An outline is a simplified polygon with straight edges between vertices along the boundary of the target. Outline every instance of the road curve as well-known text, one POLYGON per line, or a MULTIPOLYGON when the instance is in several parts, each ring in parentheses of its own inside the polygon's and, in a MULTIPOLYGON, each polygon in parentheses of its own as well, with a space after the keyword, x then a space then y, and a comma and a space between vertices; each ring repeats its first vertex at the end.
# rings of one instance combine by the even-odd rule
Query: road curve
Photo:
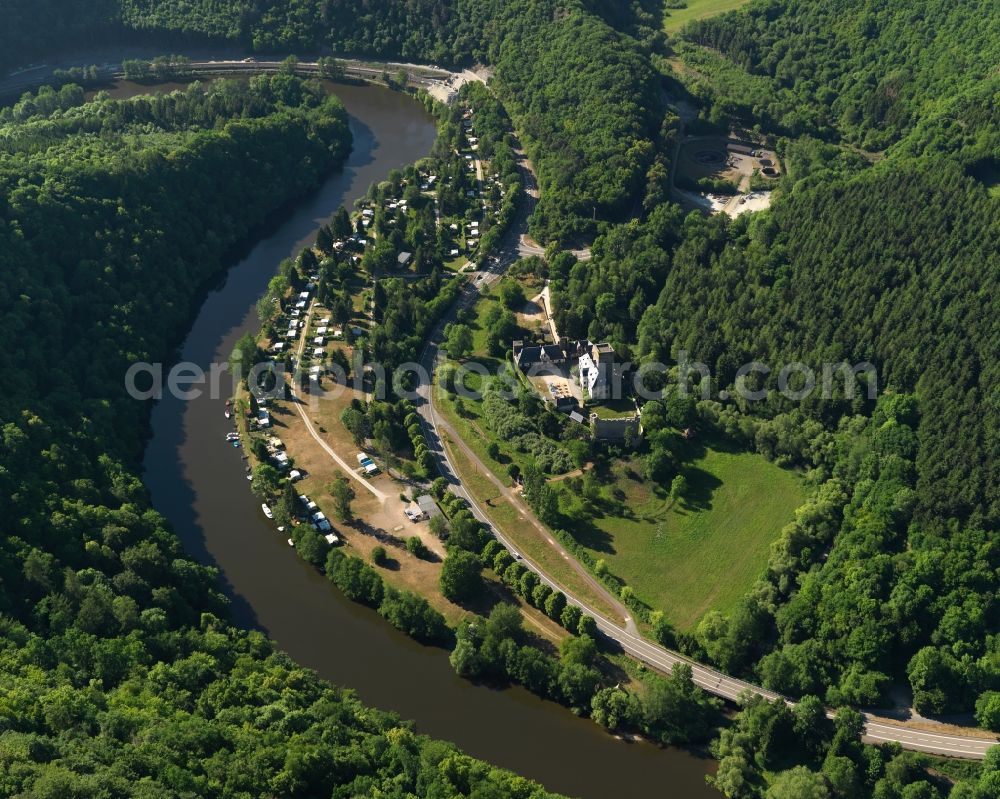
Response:
MULTIPOLYGON (((436 67, 394 62, 381 63, 351 59, 338 59, 348 77, 364 80, 376 80, 386 73, 405 71, 411 83, 426 89, 457 89, 462 83, 481 78, 468 71, 458 73, 436 67)), ((73 66, 85 66, 103 59, 94 54, 91 58, 71 58, 27 70, 0 75, 0 95, 15 95, 52 80, 55 69, 67 69, 73 66)), ((190 63, 191 70, 198 75, 219 75, 268 72, 275 72, 282 68, 283 61, 256 58, 248 55, 247 58, 228 58, 212 60, 193 58, 190 63)), ((108 60, 98 67, 99 74, 106 79, 121 78, 123 74, 122 60, 108 60)), ((301 61, 296 66, 297 72, 308 75, 321 75, 321 70, 317 62, 301 61)), ((101 55, 106 56, 110 49, 101 55)))
MULTIPOLYGON (((467 501, 474 516, 491 530, 492 534, 544 583, 554 590, 561 591, 569 601, 594 618, 600 631, 609 639, 619 645, 623 651, 651 668, 668 674, 676 663, 687 663, 691 668, 693 682, 707 692, 732 702, 737 702, 744 693, 762 696, 771 701, 782 698, 792 706, 792 701, 760 686, 733 677, 645 639, 635 631, 620 627, 550 578, 541 567, 525 555, 494 525, 471 493, 463 485, 443 443, 443 423, 434 406, 432 384, 422 384, 416 389, 421 400, 417 405, 417 411, 440 472, 448 481, 453 492, 467 501)), ((978 759, 984 758, 987 750, 998 743, 997 739, 975 738, 903 727, 869 713, 863 713, 865 721, 865 738, 876 743, 896 741, 905 749, 945 756, 978 759)), ((439 325, 424 350, 420 362, 432 380, 438 356, 437 341, 443 332, 439 325)), ((479 291, 471 284, 457 302, 456 307, 464 307, 474 301, 479 291)), ((442 325, 454 317, 449 313, 442 325)))
MULTIPOLYGON (((562 592, 568 600, 593 617, 602 633, 621 647, 623 651, 654 669, 667 672, 678 662, 690 665, 694 682, 708 692, 729 701, 737 701, 746 691, 773 700, 782 697, 759 686, 732 677, 651 642, 609 620, 557 584, 535 563, 521 554, 502 532, 494 527, 473 496, 462 485, 443 445, 439 430, 440 421, 434 408, 431 385, 422 382, 416 391, 420 399, 417 410, 440 471, 449 481, 454 492, 468 501, 473 515, 486 525, 503 545, 520 557, 522 563, 536 573, 542 582, 562 592)), ((998 743, 998 738, 978 738, 904 727, 870 713, 865 713, 865 737, 874 742, 895 741, 906 749, 944 756, 982 760, 987 750, 998 743)), ((498 281, 506 269, 522 254, 531 254, 532 247, 526 246, 522 252, 525 214, 520 214, 520 226, 509 234, 499 254, 500 260, 481 281, 489 286, 498 281)), ((421 357, 421 363, 432 378, 438 355, 437 342, 441 337, 444 324, 452 319, 459 308, 469 306, 480 293, 476 285, 470 282, 451 310, 431 334, 421 357)), ((199 61, 191 65, 199 72, 236 72, 269 71, 279 68, 281 62, 199 61)), ((51 67, 44 72, 0 78, 0 92, 26 89, 51 77, 51 67)), ((433 78, 428 68, 392 64, 408 71, 412 80, 425 84, 445 82, 450 74, 441 69, 433 78)), ((360 77, 369 77, 384 70, 354 62, 349 64, 348 72, 360 77)), ((342 460, 310 429, 313 435, 336 461, 342 460)), ((317 68, 315 64, 299 64, 301 71, 311 71, 317 68)), ((301 408, 295 403, 308 428, 312 425, 301 408)), ((107 64, 107 70, 120 71, 120 64, 107 64)), ((537 192, 529 191, 529 200, 537 199, 537 192)), ((368 488, 377 496, 382 493, 369 484, 368 488)))
MULTIPOLYGON (((626 628, 622 628, 560 586, 497 529, 469 491, 463 486, 444 446, 441 434, 442 423, 434 406, 432 381, 444 325, 451 321, 460 308, 471 306, 479 296, 480 288, 470 280, 455 305, 429 336, 420 360, 431 382, 418 386, 418 414, 441 473, 449 482, 453 491, 467 501, 474 516, 489 528, 497 539, 550 587, 563 593, 569 601, 593 617, 602 633, 632 657, 661 672, 669 672, 677 662, 690 665, 694 683, 713 695, 735 703, 746 693, 762 696, 771 701, 781 698, 793 705, 792 701, 760 686, 730 676, 642 638, 626 610, 626 628)), ((979 738, 905 727, 866 711, 864 737, 875 743, 894 741, 906 749, 944 756, 981 760, 990 748, 1000 742, 997 738, 979 738)), ((518 258, 533 254, 545 254, 543 249, 525 241, 527 213, 520 213, 514 229, 507 234, 498 254, 500 259, 482 278, 478 285, 494 285, 518 258)), ((413 81, 427 84, 444 82, 450 73, 433 77, 415 74, 410 65, 391 65, 407 68, 413 81)), ((352 63, 347 71, 359 77, 372 77, 383 70, 352 63)), ((223 67, 277 69, 281 62, 248 64, 229 62, 223 67)), ((526 180, 528 202, 534 202, 539 195, 533 180, 526 180)), ((590 248, 573 252, 582 261, 590 258, 590 248)), ((529 164, 521 153, 522 168, 530 179, 529 164)), ((599 590, 611 597, 615 607, 622 604, 597 583, 599 590)), ((301 64, 305 71, 317 68, 312 64, 301 64)))
MULTIPOLYGON (((471 493, 463 484, 444 444, 444 423, 434 406, 433 377, 445 325, 454 319, 459 310, 471 306, 480 295, 480 286, 495 284, 523 251, 523 231, 514 230, 505 237, 505 244, 498 253, 500 261, 477 282, 470 281, 452 307, 431 333, 420 357, 422 375, 428 376, 428 382, 422 382, 416 390, 419 400, 416 405, 427 440, 440 472, 448 481, 453 492, 467 501, 474 516, 491 530, 492 534, 546 585, 563 593, 569 601, 594 618, 600 631, 626 653, 653 669, 668 673, 679 662, 690 666, 694 683, 706 691, 727 701, 736 702, 746 693, 762 696, 772 701, 780 698, 794 706, 793 701, 757 685, 730 676, 643 638, 630 622, 623 628, 607 618, 553 580, 539 565, 526 556, 494 525, 471 493)), ((904 727, 870 713, 863 713, 866 739, 875 743, 894 741, 906 749, 944 756, 981 760, 989 748, 999 743, 996 738, 978 738, 904 727)))

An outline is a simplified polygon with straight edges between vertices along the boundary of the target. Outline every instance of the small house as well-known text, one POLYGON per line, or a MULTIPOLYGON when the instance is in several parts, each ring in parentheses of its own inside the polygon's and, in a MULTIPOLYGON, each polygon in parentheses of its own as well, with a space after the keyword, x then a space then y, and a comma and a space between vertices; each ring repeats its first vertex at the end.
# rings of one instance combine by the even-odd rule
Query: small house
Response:
POLYGON ((425 494, 416 498, 415 502, 420 511, 422 512, 425 518, 429 519, 441 515, 441 511, 433 497, 425 494))

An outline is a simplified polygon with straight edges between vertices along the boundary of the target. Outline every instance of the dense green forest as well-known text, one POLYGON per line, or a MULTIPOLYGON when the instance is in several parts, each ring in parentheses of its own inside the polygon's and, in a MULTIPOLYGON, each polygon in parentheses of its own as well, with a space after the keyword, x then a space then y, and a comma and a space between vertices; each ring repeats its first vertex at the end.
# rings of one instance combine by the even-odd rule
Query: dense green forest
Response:
POLYGON ((810 553, 773 571, 773 586, 748 600, 745 613, 736 613, 723 637, 745 649, 738 657, 713 647, 720 633, 709 620, 702 629, 700 649, 726 668, 760 677, 772 687, 796 695, 833 685, 828 700, 880 705, 890 682, 910 681, 917 709, 931 714, 970 710, 980 693, 996 689, 997 567, 996 529, 1000 516, 997 369, 1000 206, 957 158, 898 159, 853 175, 819 168, 764 215, 732 221, 691 216, 678 225, 676 210, 657 209, 647 221, 599 238, 588 266, 557 257, 550 267, 559 324, 572 335, 609 336, 639 360, 673 363, 683 350, 714 371, 713 391, 732 386, 738 365, 759 359, 774 367, 765 385, 772 395, 763 403, 702 404, 702 426, 716 427, 773 458, 844 478, 842 505, 817 541, 811 532, 793 546, 810 553), (830 401, 784 399, 775 392, 778 368, 799 360, 816 369, 842 360, 875 364, 881 392, 915 392, 911 408, 893 424, 858 436, 835 432, 852 414, 873 412, 860 389, 852 402, 838 392, 830 401), (862 463, 892 454, 895 485, 877 500, 898 506, 860 522, 857 509, 872 501, 870 482, 880 474, 862 463), (650 293, 662 284, 658 300, 648 307, 650 293))
MULTIPOLYGON (((108 3, 105 15, 75 14, 59 15, 68 31, 59 40, 73 42, 86 34, 120 29, 202 42, 208 37, 241 44, 261 52, 308 53, 329 49, 341 54, 410 58, 447 64, 489 63, 495 67, 498 84, 539 173, 543 196, 531 226, 540 240, 569 239, 594 232, 597 220, 625 218, 644 193, 662 113, 648 60, 643 56, 655 34, 655 18, 637 3, 630 7, 603 0, 597 2, 542 0, 426 0, 372 4, 355 0, 335 3, 311 1, 251 3, 247 0, 172 3, 122 0, 119 7, 108 3), (604 16, 629 31, 615 30, 604 16)), ((10 55, 0 55, 0 63, 15 64, 28 56, 23 39, 45 46, 58 40, 50 32, 38 37, 35 7, 16 1, 9 32, 10 55)))
POLYGON ((541 788, 422 737, 393 716, 364 708, 349 692, 332 687, 275 652, 263 635, 233 630, 213 571, 190 561, 149 503, 135 472, 148 409, 125 396, 121 375, 131 361, 164 359, 189 318, 202 286, 222 269, 224 254, 285 202, 301 194, 343 161, 351 142, 340 101, 287 74, 242 83, 224 81, 168 95, 86 103, 72 88, 25 99, 0 119, 0 271, 0 316, 10 345, 0 353, 0 366, 8 379, 1 419, 0 488, 4 534, 0 543, 0 612, 3 616, 0 793, 42 797, 455 795, 542 797, 541 788))
POLYGON ((680 50, 701 72, 726 74, 726 81, 710 81, 726 106, 749 123, 794 134, 809 132, 824 136, 842 136, 870 150, 881 150, 908 132, 918 120, 934 112, 941 102, 995 73, 1000 53, 1000 19, 992 0, 891 0, 877 3, 866 0, 756 0, 742 10, 691 23, 683 32, 683 39, 708 49, 704 51, 680 50), (718 53, 739 69, 734 71, 719 59, 718 53))
POLYGON ((782 462, 801 466, 822 487, 817 504, 781 538, 760 588, 730 618, 706 617, 689 650, 795 696, 824 690, 826 702, 882 706, 890 684, 909 682, 917 711, 932 714, 979 710, 980 723, 998 724, 991 708, 997 687, 998 581, 1000 378, 997 365, 1000 211, 995 194, 998 155, 997 77, 979 80, 997 45, 997 14, 959 4, 942 8, 939 21, 905 28, 931 11, 891 2, 864 5, 869 15, 847 14, 840 4, 761 4, 689 27, 687 38, 717 36, 712 45, 730 53, 738 42, 756 55, 689 83, 706 106, 784 134, 810 130, 835 141, 843 135, 871 147, 896 142, 876 164, 848 148, 809 137, 777 140, 788 169, 780 198, 768 213, 738 218, 686 216, 669 204, 599 237, 587 264, 561 254, 548 265, 558 326, 569 336, 607 337, 634 360, 674 363, 682 351, 713 370, 712 396, 732 387, 738 366, 757 359, 773 366, 765 402, 700 403, 700 423, 782 462), (873 363, 885 403, 876 407, 859 395, 792 402, 777 395, 776 371, 785 363, 803 361, 818 372, 824 362, 873 363), (804 127, 783 122, 779 111, 731 104, 761 77, 758 61, 778 70, 789 89, 771 92, 771 100, 821 121, 804 127), (900 85, 896 115, 863 116, 876 86, 898 61, 915 80, 900 85), (844 32, 855 32, 856 61, 834 47, 844 32), (841 116, 820 120, 824 95, 841 116))
MULTIPOLYGON (((651 54, 665 54, 649 4, 542 0, 414 0, 410 2, 138 2, 104 5, 85 15, 69 11, 46 29, 35 4, 12 0, 0 48, 11 67, 54 45, 120 29, 232 41, 264 52, 321 49, 458 64, 486 61, 537 170, 543 194, 532 222, 537 238, 567 242, 599 232, 589 263, 562 252, 546 263, 560 332, 609 341, 634 361, 672 361, 682 351, 713 368, 713 391, 731 388, 738 365, 756 358, 778 368, 786 362, 869 361, 877 368, 881 401, 848 398, 697 403, 697 427, 804 470, 816 493, 776 541, 767 572, 735 613, 710 615, 677 646, 793 696, 816 695, 829 704, 886 705, 893 684, 908 684, 921 714, 973 711, 983 725, 1000 727, 1000 553, 998 324, 1000 136, 1000 13, 986 0, 754 0, 744 10, 693 24, 671 45, 688 66, 682 79, 706 121, 739 123, 772 135, 788 170, 770 211, 734 220, 685 213, 667 198, 669 155, 681 123, 664 106, 651 54)), ((337 113, 288 77, 260 83, 247 95, 99 104, 90 112, 72 87, 25 100, 4 115, 4 275, 0 298, 10 339, 25 344, 0 356, 28 415, 7 418, 0 497, 11 496, 3 579, 12 639, 45 664, 11 666, 43 699, 13 708, 17 768, 3 773, 19 791, 45 770, 58 796, 71 754, 120 762, 136 735, 90 707, 117 697, 148 711, 155 661, 200 658, 221 635, 216 692, 228 691, 246 653, 266 644, 228 630, 210 575, 185 561, 129 471, 142 412, 111 402, 125 361, 164 350, 190 310, 191 289, 217 267, 218 255, 266 209, 207 196, 212 164, 226 164, 236 147, 261 148, 250 170, 218 169, 230 181, 268 176, 291 197, 336 159, 337 113), (54 733, 66 717, 78 730, 112 730, 90 747, 54 733), (89 357, 87 370, 43 370, 52 352, 89 357), (168 276, 154 298, 138 259, 168 276), (213 211, 195 216, 172 200, 188 194, 213 211), (81 223, 113 233, 82 237, 81 223)), ((721 737, 718 785, 731 797, 868 796, 918 798, 945 795, 889 750, 856 747, 853 715, 830 727, 755 703, 721 737)), ((366 779, 389 779, 400 762, 421 763, 402 780, 448 779, 437 745, 407 736, 410 754, 366 758, 366 779)), ((167 749, 172 756, 145 762, 152 780, 210 777, 216 794, 228 783, 199 759, 167 749)), ((238 754, 243 722, 192 699, 192 718, 238 754)), ((334 691, 345 725, 376 745, 390 724, 334 691)), ((312 752, 295 750, 274 720, 274 762, 308 774, 295 788, 308 795, 312 752)), ((954 788, 954 797, 996 797, 1000 770, 994 757, 980 776, 954 788)), ((476 675, 491 634, 463 635, 464 668, 476 675)), ((271 655, 253 667, 314 686, 313 680, 271 655)), ((390 297, 394 320, 411 323, 414 303, 390 297)), ((381 342, 390 360, 414 343, 402 337, 381 342)), ((189 675, 176 692, 197 695, 203 684, 189 675)), ((594 718, 628 699, 607 694, 594 718)), ((428 304, 447 283, 422 286, 428 304)), ((285 790, 259 780, 241 791, 285 790)), ((233 768, 243 781, 267 771, 233 768)), ((532 795, 521 782, 504 795, 532 795)), ((491 779, 478 765, 473 783, 491 779)))
MULTIPOLYGON (((678 247, 658 302, 644 313, 638 327, 639 355, 668 359, 684 348, 713 367, 721 386, 732 382, 735 366, 755 359, 796 358, 819 367, 824 361, 869 361, 877 366, 883 388, 919 388, 921 407, 916 460, 920 514, 923 521, 951 516, 994 525, 1000 517, 1000 490, 989 467, 998 450, 996 409, 988 400, 998 381, 995 347, 1000 331, 994 306, 1000 272, 1000 207, 954 163, 915 162, 876 168, 859 177, 803 184, 766 216, 725 226, 715 220, 690 222, 684 242, 678 247)), ((836 410, 817 403, 810 411, 820 417, 836 410)))

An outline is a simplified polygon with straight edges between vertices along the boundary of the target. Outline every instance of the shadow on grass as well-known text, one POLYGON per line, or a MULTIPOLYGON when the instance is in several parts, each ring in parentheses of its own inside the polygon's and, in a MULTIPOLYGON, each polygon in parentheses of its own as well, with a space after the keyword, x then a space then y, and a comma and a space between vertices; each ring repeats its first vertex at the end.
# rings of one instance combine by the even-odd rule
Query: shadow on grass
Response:
POLYGON ((610 534, 599 528, 590 520, 567 520, 562 525, 562 529, 566 530, 577 543, 589 550, 600 553, 612 555, 616 553, 613 543, 613 538, 610 534))
POLYGON ((687 489, 679 504, 680 508, 692 512, 706 511, 712 509, 712 496, 724 484, 719 478, 707 471, 698 467, 686 467, 683 473, 687 483, 687 489))

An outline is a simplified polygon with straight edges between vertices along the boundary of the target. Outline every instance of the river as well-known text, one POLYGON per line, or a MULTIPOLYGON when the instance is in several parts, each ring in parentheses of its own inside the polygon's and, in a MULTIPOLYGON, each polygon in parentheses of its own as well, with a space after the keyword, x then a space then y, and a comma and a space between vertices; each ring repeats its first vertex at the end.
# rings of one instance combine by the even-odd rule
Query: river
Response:
MULTIPOLYGON (((240 454, 222 441, 231 424, 223 418, 222 403, 207 396, 188 402, 166 397, 152 412, 152 437, 146 452, 144 478, 156 508, 169 519, 190 555, 219 569, 236 623, 266 632, 289 656, 335 683, 352 688, 364 702, 414 720, 422 733, 456 742, 465 752, 541 782, 551 790, 587 799, 650 797, 719 799, 703 780, 715 764, 680 750, 619 742, 593 723, 519 689, 493 690, 456 677, 443 650, 421 646, 388 625, 376 613, 347 600, 311 567, 303 563, 263 518, 245 480, 240 454)), ((433 121, 414 100, 377 86, 335 86, 350 115, 355 147, 344 168, 270 226, 231 268, 222 284, 209 292, 180 351, 180 359, 203 365, 226 361, 241 334, 259 327, 254 305, 280 262, 314 239, 316 231, 342 203, 348 207, 374 182, 429 153, 435 137, 433 121)), ((111 93, 126 97, 150 88, 121 83, 111 93)))

